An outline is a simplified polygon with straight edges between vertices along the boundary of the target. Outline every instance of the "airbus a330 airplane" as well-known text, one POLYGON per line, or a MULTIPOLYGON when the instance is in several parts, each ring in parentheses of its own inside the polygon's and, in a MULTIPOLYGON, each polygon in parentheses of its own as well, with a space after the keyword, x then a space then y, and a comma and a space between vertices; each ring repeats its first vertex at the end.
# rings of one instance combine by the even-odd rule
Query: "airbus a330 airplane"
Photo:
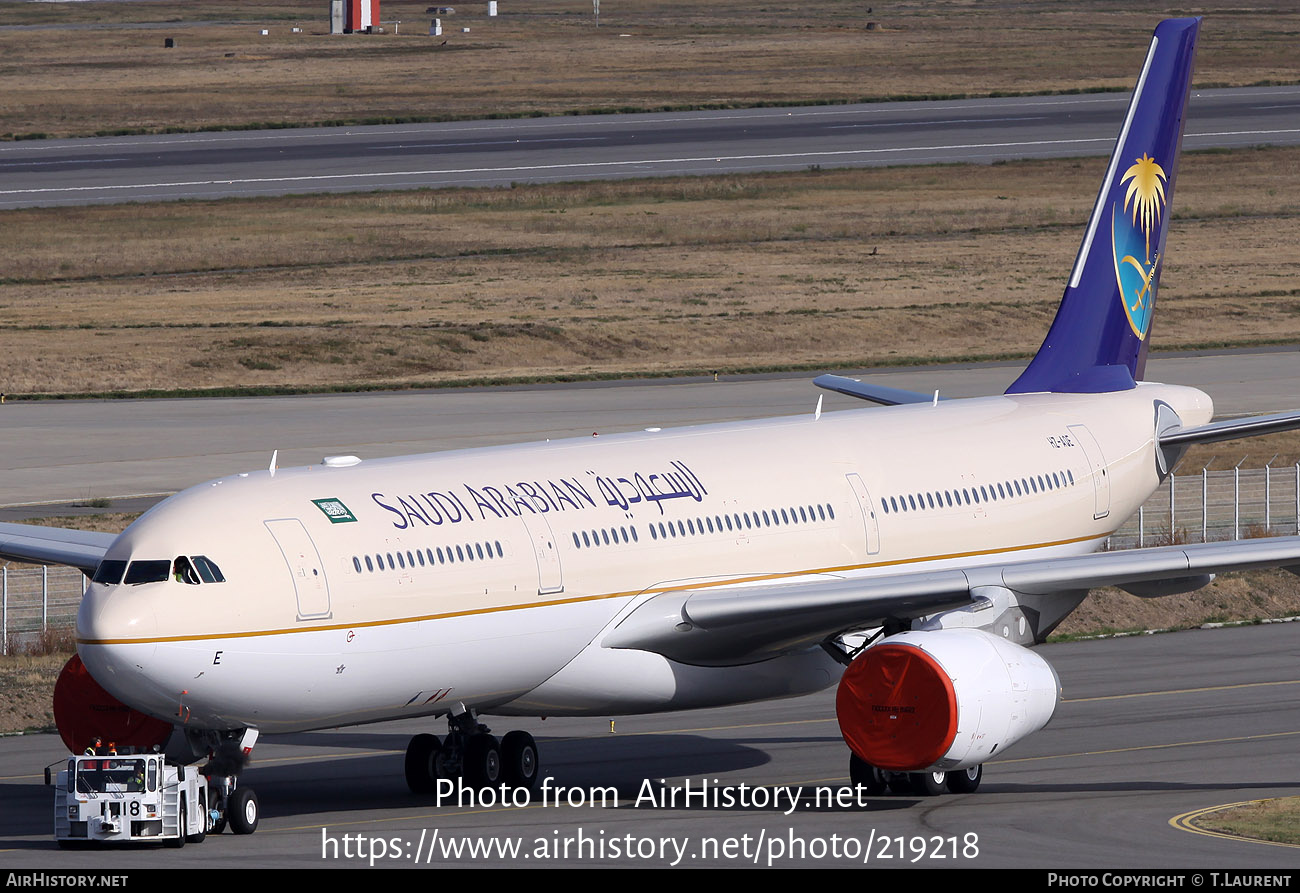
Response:
MULTIPOLYGON (((1003 396, 946 401, 827 375, 815 383, 880 405, 852 411, 376 460, 332 456, 318 466, 236 474, 191 488, 154 507, 118 537, 17 525, 0 526, 0 555, 74 565, 92 576, 77 621, 78 657, 101 687, 201 754, 254 732, 277 733, 419 716, 448 718, 447 736, 417 735, 406 752, 406 778, 417 793, 455 776, 474 784, 532 784, 540 772, 536 743, 522 731, 497 739, 478 721, 483 715, 608 715, 705 707, 804 694, 838 683, 837 711, 855 780, 877 793, 886 785, 971 791, 979 784, 982 763, 1049 721, 1060 691, 1053 669, 1027 647, 1041 641, 1096 586, 1117 585, 1144 596, 1190 591, 1217 572, 1300 563, 1300 537, 1098 553, 1105 540, 1160 484, 1189 444, 1300 427, 1300 413, 1212 424, 1212 401, 1197 390, 1142 381, 1168 226, 1199 19, 1178 19, 1157 27, 1055 321, 1030 366, 1003 396), (846 633, 877 629, 867 647, 849 648, 846 633)), ((72 707, 59 716, 66 740, 78 751, 97 726, 72 707)))

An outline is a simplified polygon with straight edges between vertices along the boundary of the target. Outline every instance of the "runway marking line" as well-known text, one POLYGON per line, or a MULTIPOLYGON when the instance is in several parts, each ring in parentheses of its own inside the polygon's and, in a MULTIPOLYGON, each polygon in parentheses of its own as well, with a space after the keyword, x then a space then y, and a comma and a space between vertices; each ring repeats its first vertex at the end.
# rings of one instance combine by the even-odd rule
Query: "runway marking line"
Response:
MULTIPOLYGON (((596 168, 624 169, 630 167, 707 162, 715 163, 760 160, 769 162, 787 159, 828 158, 937 151, 1020 148, 1110 142, 1100 138, 1041 140, 922 146, 911 146, 743 155, 660 158, 487 167, 393 171, 356 171, 343 173, 251 178, 225 178, 147 183, 56 187, 38 187, 0 190, 0 195, 23 195, 98 192, 164 188, 188 188, 224 185, 311 182, 334 180, 370 180, 376 178, 447 176, 481 173, 498 175, 548 170, 580 170, 596 168)), ((1236 136, 1264 136, 1298 133, 1296 129, 1233 131, 1187 134, 1186 138, 1236 136)))
POLYGON ((818 158, 932 151, 945 151, 1111 142, 1109 138, 1080 138, 1074 139, 983 143, 781 153, 658 158, 507 166, 397 171, 362 171, 326 174, 249 178, 217 178, 201 180, 169 181, 152 183, 23 188, 0 190, 0 195, 125 191, 149 188, 172 188, 267 183, 312 182, 330 180, 366 180, 397 177, 484 173, 499 174, 551 170, 581 170, 595 168, 621 168, 654 165, 706 162, 716 163, 737 161, 818 158))
POLYGON ((1300 730, 1293 731, 1210 739, 1142 745, 1129 747, 1058 754, 990 761, 989 765, 999 765, 1078 757, 1127 753, 1149 750, 1158 750, 1200 745, 1235 743, 1293 736, 1300 736, 1300 730))
POLYGON ((1209 837, 1280 847, 1300 849, 1300 845, 1266 840, 1204 829, 1192 824, 1194 820, 1202 816, 1231 809, 1262 803, 1277 799, 1295 799, 1293 798, 1265 798, 1207 807, 1191 811, 1172 817, 1169 821, 1170 826, 1191 833, 1209 837))
POLYGON ((1173 695, 1233 690, 1245 688, 1263 687, 1300 684, 1300 680, 1278 680, 1280 681, 1235 684, 1183 689, 1167 690, 1071 699, 1062 699, 1062 703, 1084 703, 1113 700, 1119 700, 1164 695, 1173 695))

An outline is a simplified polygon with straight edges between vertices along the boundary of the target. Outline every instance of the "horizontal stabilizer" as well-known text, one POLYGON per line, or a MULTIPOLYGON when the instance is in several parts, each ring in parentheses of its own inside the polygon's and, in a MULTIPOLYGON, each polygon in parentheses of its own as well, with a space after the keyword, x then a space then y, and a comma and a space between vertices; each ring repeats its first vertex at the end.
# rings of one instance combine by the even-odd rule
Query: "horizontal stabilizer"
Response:
POLYGON ((930 403, 934 398, 930 395, 868 383, 842 376, 826 374, 815 377, 813 382, 817 387, 887 406, 920 403, 930 403))
POLYGON ((1159 434, 1160 446, 1175 446, 1217 442, 1265 435, 1300 428, 1300 413, 1292 412, 1237 419, 1224 420, 1197 427, 1176 429, 1159 434))
POLYGON ((77 567, 88 574, 92 574, 110 545, 117 538, 116 534, 12 523, 0 523, 0 558, 34 563, 63 565, 77 567))

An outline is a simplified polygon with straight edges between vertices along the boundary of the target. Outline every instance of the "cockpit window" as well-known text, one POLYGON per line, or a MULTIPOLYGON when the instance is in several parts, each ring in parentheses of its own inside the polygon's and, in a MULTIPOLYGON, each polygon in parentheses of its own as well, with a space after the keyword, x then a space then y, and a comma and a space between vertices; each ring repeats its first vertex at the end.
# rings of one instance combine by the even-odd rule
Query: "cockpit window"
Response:
POLYGON ((172 574, 177 582, 193 585, 198 585, 200 581, 197 574, 188 558, 184 556, 179 556, 173 561, 172 574))
POLYGON ((120 583, 127 566, 127 560, 106 560, 100 562, 93 577, 91 582, 111 585, 120 583))
POLYGON ((127 569, 123 582, 128 585, 167 581, 173 562, 165 560, 148 560, 132 561, 127 569))
POLYGON ((197 555, 192 557, 193 564, 203 582, 208 583, 225 583, 225 578, 218 566, 210 559, 205 556, 197 555))

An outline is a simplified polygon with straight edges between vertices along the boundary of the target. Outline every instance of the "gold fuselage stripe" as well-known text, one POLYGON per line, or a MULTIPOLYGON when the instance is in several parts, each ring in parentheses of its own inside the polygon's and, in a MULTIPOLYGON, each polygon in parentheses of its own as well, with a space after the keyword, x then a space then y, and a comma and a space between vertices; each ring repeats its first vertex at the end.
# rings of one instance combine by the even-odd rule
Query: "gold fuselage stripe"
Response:
POLYGON ((579 603, 688 589, 703 589, 805 576, 973 557, 1054 547, 1102 539, 1111 534, 1107 532, 1049 542, 900 559, 879 562, 749 576, 702 582, 688 586, 674 585, 517 604, 400 618, 300 627, 225 633, 153 637, 149 638, 77 639, 78 644, 105 645, 150 644, 177 642, 233 639, 378 627, 579 603))

